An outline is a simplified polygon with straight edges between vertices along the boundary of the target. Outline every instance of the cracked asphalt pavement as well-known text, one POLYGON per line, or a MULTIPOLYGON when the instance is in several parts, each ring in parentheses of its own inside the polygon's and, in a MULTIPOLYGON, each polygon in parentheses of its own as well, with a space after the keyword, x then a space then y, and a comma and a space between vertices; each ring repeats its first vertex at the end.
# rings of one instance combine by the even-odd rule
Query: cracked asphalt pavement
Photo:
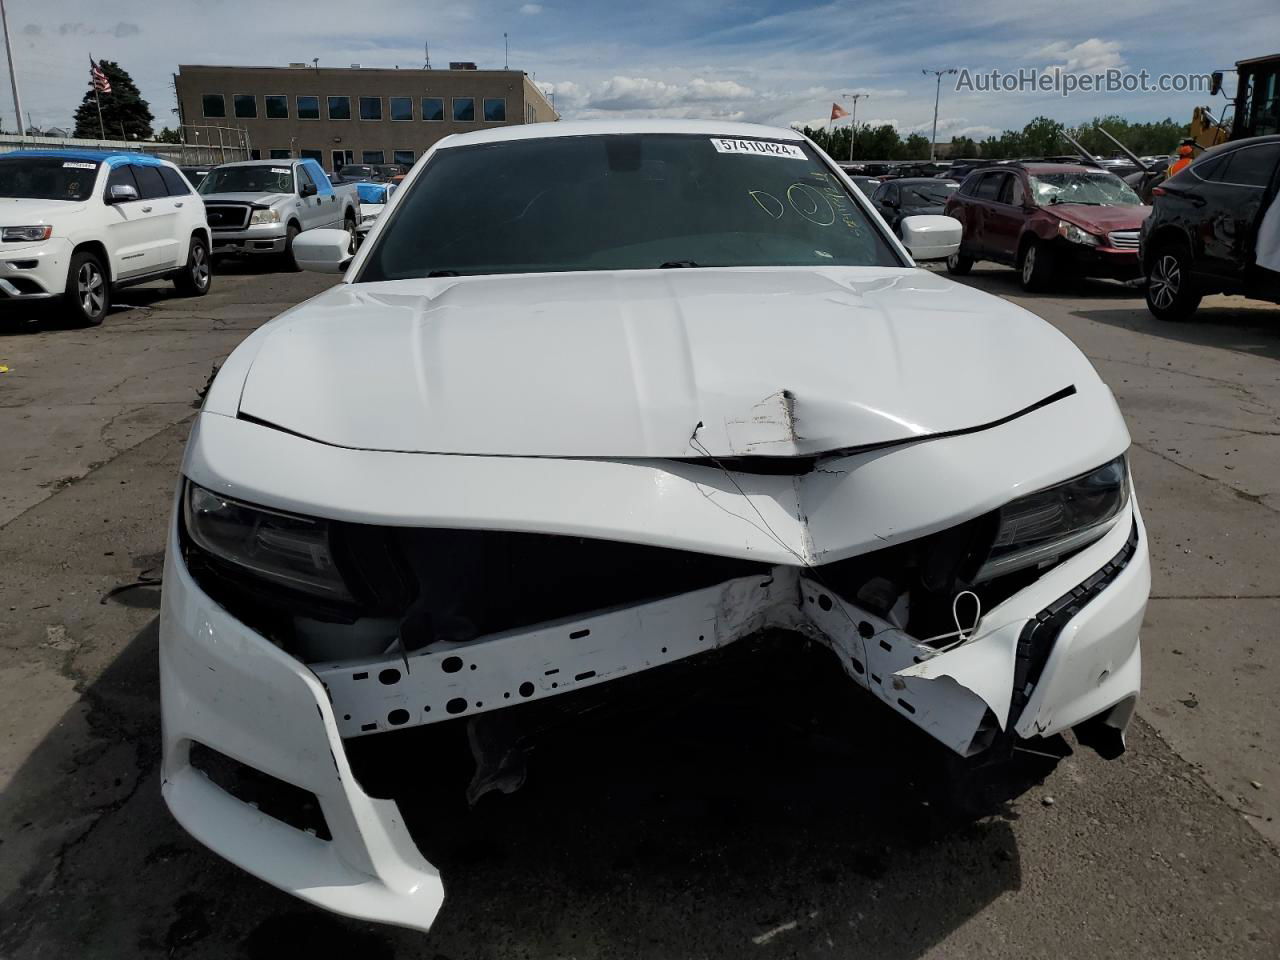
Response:
POLYGON ((1010 269, 980 266, 964 281, 1020 303, 1054 323, 1090 356, 1119 399, 1135 443, 1131 457, 1151 540, 1154 590, 1144 630, 1144 695, 1125 756, 1110 762, 1068 739, 1058 760, 1024 755, 1000 775, 948 784, 934 747, 810 658, 766 645, 682 706, 566 736, 535 757, 527 786, 511 797, 487 797, 472 811, 423 785, 458 757, 402 756, 403 795, 423 801, 408 814, 445 878, 448 900, 429 936, 331 917, 264 885, 206 852, 171 821, 159 797, 155 587, 177 468, 199 388, 234 345, 271 316, 326 287, 332 279, 231 265, 204 300, 180 300, 162 285, 132 289, 99 330, 64 330, 0 315, 0 522, 0 958, 342 958, 849 957, 1275 957, 1280 950, 1280 563, 1280 308, 1211 297, 1193 322, 1163 325, 1149 316, 1134 289, 1092 282, 1048 295, 1023 295, 1010 269))

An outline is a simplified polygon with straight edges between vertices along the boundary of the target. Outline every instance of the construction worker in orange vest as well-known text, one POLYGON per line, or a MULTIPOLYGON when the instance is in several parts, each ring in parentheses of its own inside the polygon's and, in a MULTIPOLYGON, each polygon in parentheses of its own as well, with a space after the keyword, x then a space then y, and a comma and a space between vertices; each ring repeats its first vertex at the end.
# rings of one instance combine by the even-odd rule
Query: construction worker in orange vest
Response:
POLYGON ((1191 164, 1193 159, 1193 149, 1189 142, 1184 141, 1178 148, 1177 154, 1178 158, 1168 167, 1167 174, 1167 178, 1171 178, 1191 164))

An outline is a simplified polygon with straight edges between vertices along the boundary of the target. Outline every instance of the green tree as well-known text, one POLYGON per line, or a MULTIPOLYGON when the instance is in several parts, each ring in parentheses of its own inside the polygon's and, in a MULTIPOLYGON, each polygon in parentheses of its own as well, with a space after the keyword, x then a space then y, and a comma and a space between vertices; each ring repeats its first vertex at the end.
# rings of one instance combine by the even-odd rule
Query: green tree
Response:
POLYGON ((980 148, 976 142, 968 137, 964 137, 954 136, 951 141, 951 145, 950 156, 954 158, 974 158, 978 156, 980 148))
POLYGON ((911 133, 903 143, 900 150, 900 159, 915 160, 928 159, 930 152, 929 140, 920 133, 911 133))
POLYGON ((151 138, 153 117, 147 101, 142 98, 138 88, 128 73, 113 61, 101 60, 99 66, 109 79, 111 94, 100 94, 103 123, 99 124, 98 103, 91 85, 75 113, 75 137, 98 138, 104 134, 109 139, 130 139, 145 140, 151 138))
POLYGON ((181 143, 179 132, 166 126, 159 133, 155 135, 155 141, 162 143, 177 144, 181 143))
POLYGON ((1063 124, 1043 116, 1038 116, 1028 123, 1021 132, 1021 149, 1029 156, 1042 157, 1071 152, 1071 146, 1062 138, 1063 124))

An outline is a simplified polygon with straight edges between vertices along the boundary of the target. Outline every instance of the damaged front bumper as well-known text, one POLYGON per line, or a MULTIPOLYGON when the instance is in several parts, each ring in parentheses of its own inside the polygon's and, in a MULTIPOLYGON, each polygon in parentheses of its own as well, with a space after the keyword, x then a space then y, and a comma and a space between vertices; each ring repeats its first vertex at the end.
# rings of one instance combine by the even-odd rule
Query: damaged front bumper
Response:
MULTIPOLYGON (((816 499, 787 504, 802 482, 793 477, 751 477, 746 492, 711 469, 604 461, 476 461, 325 448, 260 426, 205 413, 193 437, 184 471, 195 483, 228 490, 226 453, 235 439, 237 488, 282 509, 297 508, 276 468, 284 445, 291 465, 320 499, 350 488, 352 475, 388 486, 364 489, 359 515, 327 506, 325 514, 367 524, 432 490, 433 523, 450 527, 449 511, 490 529, 545 529, 642 541, 652 497, 677 514, 662 542, 684 549, 700 546, 753 563, 746 573, 677 593, 412 650, 304 663, 228 612, 191 576, 175 520, 166 563, 161 630, 165 800, 182 825, 214 851, 270 883, 334 912, 426 930, 444 902, 441 878, 416 847, 394 802, 369 796, 351 771, 344 740, 473 716, 574 691, 700 654, 770 628, 789 630, 828 646, 847 677, 959 755, 977 755, 1000 739, 1045 737, 1093 720, 1120 737, 1132 714, 1140 686, 1139 629, 1151 581, 1144 530, 1134 497, 1103 536, 992 606, 957 644, 927 644, 905 632, 893 617, 832 589, 831 563, 950 526, 998 505, 1018 485, 1004 482, 1000 461, 982 457, 984 443, 1031 452, 1049 431, 1016 421, 992 430, 838 461, 802 481, 821 485, 816 499), (294 819, 225 788, 201 756, 209 752, 290 786, 320 816, 294 819), (505 508, 502 470, 522 469, 521 517, 485 515, 505 508), (566 505, 565 480, 587 474, 609 476, 600 493, 566 505), (429 460, 430 485, 409 475, 429 460), (929 471, 930 457, 948 461, 948 471, 929 471), (475 470, 466 483, 448 472, 475 470)), ((1083 465, 1106 459, 1125 438, 1108 435, 1078 454, 1083 465)))

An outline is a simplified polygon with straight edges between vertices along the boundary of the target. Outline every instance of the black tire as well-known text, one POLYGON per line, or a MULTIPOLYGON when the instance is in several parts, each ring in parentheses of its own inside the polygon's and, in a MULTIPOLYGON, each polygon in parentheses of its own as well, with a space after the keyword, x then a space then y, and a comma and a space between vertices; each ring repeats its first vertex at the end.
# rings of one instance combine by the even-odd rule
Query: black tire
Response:
POLYGON ((359 246, 360 242, 356 221, 353 217, 349 216, 344 219, 344 228, 349 235, 348 254, 354 255, 359 246))
POLYGON ((946 266, 948 273, 958 276, 963 276, 969 274, 974 264, 974 259, 957 252, 949 256, 946 261, 946 266))
POLYGON ((192 236, 186 267, 173 278, 174 286, 180 295, 188 297, 201 297, 206 295, 211 288, 212 274, 212 262, 207 244, 202 237, 192 236))
POLYGON ((300 272, 301 268, 298 264, 295 257, 293 248, 295 239, 301 231, 296 224, 290 223, 287 228, 285 248, 282 257, 285 270, 292 272, 300 272))
POLYGON ((72 255, 63 300, 63 312, 68 322, 76 327, 90 327, 100 325, 109 311, 111 303, 111 285, 108 273, 99 255, 89 250, 81 250, 72 255))
POLYGON ((1032 292, 1048 290, 1056 280, 1057 268, 1053 247, 1033 239, 1024 250, 1018 264, 1020 282, 1023 289, 1032 292))
POLYGON ((1191 258, 1188 250, 1180 245, 1167 245, 1156 249, 1147 269, 1146 300, 1149 310, 1156 318, 1167 321, 1185 320, 1193 315, 1201 302, 1202 296, 1195 285, 1191 270, 1191 258))

